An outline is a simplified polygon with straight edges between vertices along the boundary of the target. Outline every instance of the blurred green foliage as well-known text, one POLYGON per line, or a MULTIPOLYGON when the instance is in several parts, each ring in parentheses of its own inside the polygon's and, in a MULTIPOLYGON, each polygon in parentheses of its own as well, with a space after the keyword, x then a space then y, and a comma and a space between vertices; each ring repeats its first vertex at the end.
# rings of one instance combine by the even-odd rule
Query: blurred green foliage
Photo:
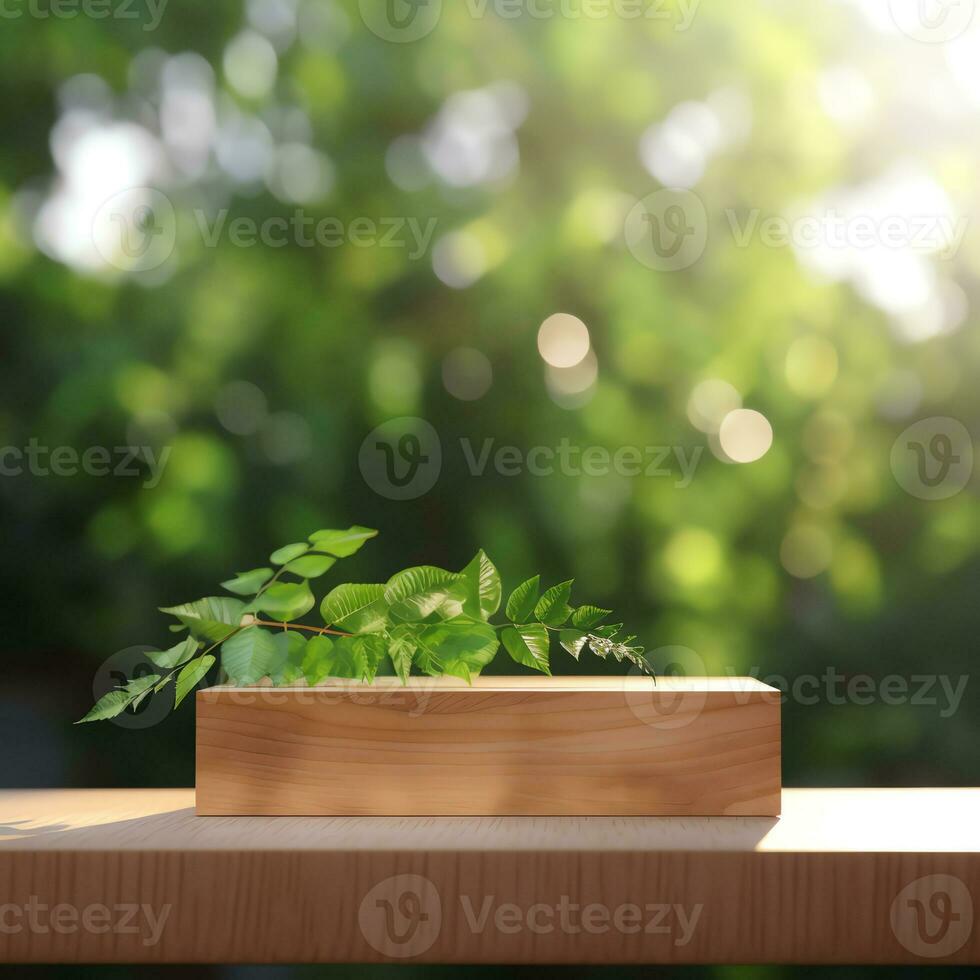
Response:
MULTIPOLYGON (((840 188, 867 188, 897 167, 926 175, 957 216, 975 213, 976 114, 943 45, 925 45, 867 23, 855 3, 701 3, 688 29, 676 30, 681 7, 667 3, 667 19, 473 16, 474 4, 445 4, 438 25, 417 43, 388 43, 366 28, 356 4, 303 0, 298 30, 276 38, 273 81, 263 84, 263 49, 237 66, 228 49, 270 5, 172 0, 152 33, 138 22, 19 18, 0 31, 6 137, 0 156, 2 445, 170 447, 158 486, 134 477, 16 475, 2 478, 7 660, 18 701, 38 706, 30 722, 55 732, 66 780, 191 779, 191 725, 175 719, 149 733, 102 731, 69 736, 69 724, 89 702, 88 678, 109 653, 151 636, 168 645, 156 607, 188 600, 311 527, 365 523, 384 532, 356 561, 356 581, 378 581, 415 562, 460 567, 483 542, 507 579, 575 577, 584 594, 621 612, 661 670, 825 676, 971 674, 980 542, 975 480, 948 500, 925 500, 903 490, 889 463, 895 438, 916 419, 949 415, 973 432, 980 404, 976 315, 980 253, 972 224, 957 252, 828 278, 788 246, 736 242, 731 215, 782 215, 840 188), (85 265, 64 257, 73 240, 88 241, 84 207, 39 241, 38 216, 70 178, 72 145, 52 137, 75 106, 93 132, 125 121, 150 134, 161 157, 151 180, 176 206, 176 251, 154 275, 85 265), (661 186, 641 148, 646 133, 692 102, 732 132, 708 154, 693 187, 708 213, 708 246, 699 261, 676 273, 653 270, 631 255, 621 232, 628 207, 661 186), (169 57, 196 53, 171 70, 203 78, 221 127, 261 121, 271 145, 308 143, 328 191, 300 204, 229 171, 257 150, 210 135, 201 170, 179 168, 174 151, 208 126, 183 105, 164 138, 157 84, 169 57), (236 247, 227 235, 207 248, 194 209, 260 221, 303 212, 310 217, 436 219, 435 245, 414 261, 403 247, 236 247), (661 446, 703 451, 689 486, 677 476, 472 475, 459 440, 503 446, 661 446), (428 419, 442 441, 443 471, 420 498, 394 502, 368 487, 357 464, 362 440, 375 426, 400 415, 428 419), (774 445, 759 461, 735 465, 691 420, 692 391, 711 379, 724 381, 772 424, 774 445), (542 320, 562 310, 587 324, 598 377, 579 397, 560 398, 535 343, 542 320), (472 401, 452 396, 451 359, 459 347, 480 351, 492 367, 491 387, 472 401), (889 308, 880 288, 898 293, 918 273, 945 304, 935 324, 918 307, 889 308), (445 115, 454 96, 499 85, 511 121, 481 121, 479 102, 445 115), (457 179, 469 140, 502 161, 496 177, 457 179), (444 247, 451 271, 475 281, 454 289, 433 272, 433 248, 444 247), (130 751, 160 763, 135 770, 130 751)), ((955 712, 939 704, 786 701, 786 783, 976 783, 975 692, 969 684, 955 712)), ((128 151, 88 166, 106 177, 104 197, 119 190, 128 151)))

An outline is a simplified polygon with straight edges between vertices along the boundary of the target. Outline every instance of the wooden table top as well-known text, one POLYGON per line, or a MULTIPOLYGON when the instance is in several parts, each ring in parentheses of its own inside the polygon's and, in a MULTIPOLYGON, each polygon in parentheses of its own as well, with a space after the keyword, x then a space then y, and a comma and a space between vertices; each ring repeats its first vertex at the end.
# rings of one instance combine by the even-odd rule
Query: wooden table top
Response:
POLYGON ((252 963, 363 962, 504 963, 980 963, 980 789, 785 789, 782 817, 538 817, 524 818, 196 817, 193 789, 0 791, 0 962, 252 963))
POLYGON ((919 788, 915 789, 783 789, 783 817, 621 817, 195 817, 193 789, 73 789, 0 791, 0 851, 104 850, 123 851, 277 850, 458 851, 708 851, 810 853, 821 852, 980 853, 980 788, 919 788))

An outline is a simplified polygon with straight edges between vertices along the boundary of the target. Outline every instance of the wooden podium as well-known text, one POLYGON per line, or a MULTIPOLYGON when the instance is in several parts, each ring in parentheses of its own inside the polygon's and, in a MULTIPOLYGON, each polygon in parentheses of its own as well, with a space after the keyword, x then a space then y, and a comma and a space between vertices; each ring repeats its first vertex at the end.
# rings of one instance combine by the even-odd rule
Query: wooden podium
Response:
POLYGON ((394 678, 379 678, 373 685, 340 681, 313 688, 215 687, 197 693, 197 811, 199 815, 268 815, 529 816, 570 815, 662 816, 778 815, 780 806, 780 693, 753 678, 597 677, 475 677, 472 687, 452 678, 411 678, 407 687, 394 678))

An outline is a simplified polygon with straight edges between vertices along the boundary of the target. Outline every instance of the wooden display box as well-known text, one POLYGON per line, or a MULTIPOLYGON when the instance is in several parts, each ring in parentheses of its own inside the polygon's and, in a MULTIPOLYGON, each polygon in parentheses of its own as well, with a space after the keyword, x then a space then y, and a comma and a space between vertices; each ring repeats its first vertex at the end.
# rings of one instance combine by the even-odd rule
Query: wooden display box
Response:
POLYGON ((414 678, 404 687, 394 678, 379 678, 373 685, 341 680, 313 688, 214 687, 197 692, 196 806, 198 815, 746 815, 775 816, 781 811, 780 692, 752 678, 651 678, 631 677, 479 677, 471 687, 455 680, 414 678))

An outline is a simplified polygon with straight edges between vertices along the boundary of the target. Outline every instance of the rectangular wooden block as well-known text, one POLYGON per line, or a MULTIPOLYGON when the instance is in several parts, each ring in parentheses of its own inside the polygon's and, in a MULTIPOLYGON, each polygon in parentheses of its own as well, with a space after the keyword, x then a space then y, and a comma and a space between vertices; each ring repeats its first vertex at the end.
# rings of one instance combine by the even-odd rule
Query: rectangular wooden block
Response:
POLYGON ((210 688, 197 693, 196 807, 198 815, 702 815, 778 815, 781 809, 780 692, 751 678, 665 678, 621 677, 480 677, 471 686, 444 679, 412 678, 408 686, 384 677, 371 686, 344 680, 313 688, 210 688))

